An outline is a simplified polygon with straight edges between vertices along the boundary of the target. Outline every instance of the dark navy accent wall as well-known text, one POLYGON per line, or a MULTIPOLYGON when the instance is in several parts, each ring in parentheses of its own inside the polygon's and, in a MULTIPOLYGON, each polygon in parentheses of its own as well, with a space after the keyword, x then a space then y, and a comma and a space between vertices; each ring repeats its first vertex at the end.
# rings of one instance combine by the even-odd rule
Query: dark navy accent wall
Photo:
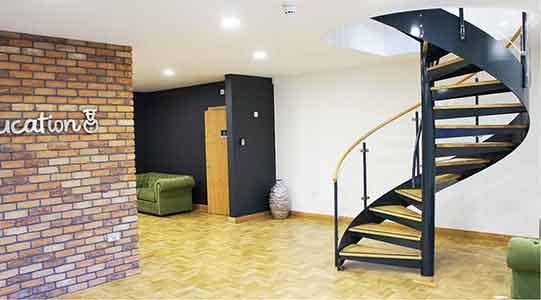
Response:
POLYGON ((207 204, 206 173, 204 112, 208 107, 225 105, 225 96, 220 95, 220 90, 224 88, 224 82, 208 84, 149 93, 135 93, 135 120, 136 142, 136 167, 138 173, 155 171, 190 175, 194 176, 196 183, 193 194, 194 203, 207 204))
POLYGON ((226 99, 228 111, 229 142, 228 146, 229 158, 230 216, 235 217, 251 214, 268 210, 268 193, 275 181, 276 176, 275 149, 274 102, 272 78, 235 75, 226 75, 226 99), (240 142, 243 137, 247 144, 243 147, 240 142), (259 118, 254 117, 254 112, 259 112, 259 118))

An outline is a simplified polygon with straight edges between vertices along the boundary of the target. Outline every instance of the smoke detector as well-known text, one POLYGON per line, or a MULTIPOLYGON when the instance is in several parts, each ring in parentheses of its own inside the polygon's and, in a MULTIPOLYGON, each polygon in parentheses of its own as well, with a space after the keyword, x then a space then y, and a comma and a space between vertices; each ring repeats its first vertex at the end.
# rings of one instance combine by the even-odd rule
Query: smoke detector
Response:
POLYGON ((297 12, 297 7, 295 3, 290 1, 285 1, 282 6, 284 14, 287 15, 295 15, 297 12))

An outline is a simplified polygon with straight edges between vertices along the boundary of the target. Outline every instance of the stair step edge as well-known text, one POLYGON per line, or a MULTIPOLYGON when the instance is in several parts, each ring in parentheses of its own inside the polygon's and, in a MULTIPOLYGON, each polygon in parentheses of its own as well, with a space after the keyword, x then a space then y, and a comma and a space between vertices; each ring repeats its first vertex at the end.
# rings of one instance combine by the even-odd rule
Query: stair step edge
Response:
POLYGON ((436 147, 441 149, 452 148, 511 148, 515 146, 513 143, 507 143, 501 142, 503 143, 444 143, 436 144, 436 147))
POLYGON ((455 89, 473 87, 483 86, 490 85, 495 85, 502 84, 502 82, 498 80, 487 80, 489 81, 484 81, 468 83, 457 84, 447 85, 436 86, 431 88, 432 91, 446 90, 451 89, 455 89))
POLYGON ((417 222, 422 222, 422 216, 419 214, 404 207, 402 211, 397 211, 395 206, 381 206, 377 207, 374 207, 370 208, 370 211, 383 214, 392 216, 417 222), (406 210, 407 210, 409 214, 404 213, 405 211, 406 210))
POLYGON ((350 228, 349 231, 353 232, 362 233, 381 236, 408 240, 417 241, 421 241, 421 232, 407 227, 405 229, 396 225, 385 225, 385 223, 380 224, 370 223, 350 228))
POLYGON ((436 162, 436 167, 449 166, 453 166, 472 165, 482 165, 490 163, 490 161, 489 160, 481 159, 476 159, 458 158, 454 158, 456 159, 445 160, 436 162))
POLYGON ((394 259, 419 260, 423 259, 420 253, 416 254, 409 252, 400 253, 400 251, 395 251, 398 253, 393 253, 389 251, 376 252, 377 250, 364 247, 365 246, 354 244, 356 245, 350 245, 341 250, 339 255, 343 256, 362 257, 371 258, 394 259))
POLYGON ((436 110, 448 110, 473 109, 480 109, 501 108, 525 108, 523 107, 525 106, 520 103, 502 103, 500 104, 484 104, 462 105, 438 105, 434 106, 435 111, 436 110))
POLYGON ((450 66, 457 64, 462 63, 465 61, 464 59, 459 57, 445 62, 442 62, 438 64, 428 68, 427 69, 428 72, 437 70, 450 66))
POLYGON ((437 129, 527 129, 529 125, 455 125, 441 124, 434 127, 437 129))
POLYGON ((408 190, 401 189, 400 190, 396 190, 395 192, 401 195, 409 198, 418 202, 422 203, 423 201, 422 197, 420 197, 407 191, 408 190))

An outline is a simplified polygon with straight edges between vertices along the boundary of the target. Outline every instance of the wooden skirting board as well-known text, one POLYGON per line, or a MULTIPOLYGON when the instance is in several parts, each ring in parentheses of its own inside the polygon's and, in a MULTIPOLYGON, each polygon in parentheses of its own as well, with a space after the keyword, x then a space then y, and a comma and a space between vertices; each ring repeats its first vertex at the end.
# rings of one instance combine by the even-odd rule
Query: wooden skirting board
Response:
POLYGON ((197 210, 203 212, 208 212, 208 206, 204 204, 193 204, 193 210, 197 210))
MULTIPOLYGON (((326 221, 333 221, 334 216, 330 215, 304 212, 296 211, 291 211, 290 215, 294 217, 312 219, 326 221)), ((340 216, 339 219, 341 221, 350 223, 354 220, 353 219, 352 217, 340 216)))
MULTIPOLYGON (((489 233, 462 230, 446 228, 436 228, 436 233, 449 236, 454 236, 470 238, 497 240, 506 242, 512 238, 512 236, 508 235, 489 233)), ((270 219, 271 217, 270 211, 261 212, 240 217, 228 217, 228 221, 235 224, 238 224, 251 221, 270 219)), ((293 217, 310 219, 324 221, 332 222, 334 217, 332 215, 295 211, 291 211, 291 216, 293 217)), ((207 205, 198 204, 194 204, 194 210, 199 210, 203 212, 207 212, 207 205)), ((344 222, 351 223, 353 219, 352 217, 340 216, 339 218, 340 222, 344 222)))
POLYGON ((269 219, 271 216, 270 211, 263 211, 265 212, 261 212, 243 216, 241 217, 228 217, 228 220, 232 223, 237 224, 252 221, 262 220, 269 219))
POLYGON ((482 239, 495 240, 504 242, 508 242, 513 236, 501 234, 489 233, 462 230, 458 229, 444 228, 436 228, 436 234, 440 234, 450 236, 457 236, 475 239, 482 239))
MULTIPOLYGON (((479 232, 473 231, 469 231, 457 229, 445 228, 439 228, 439 226, 436 230, 436 234, 439 234, 449 236, 453 236, 467 238, 482 239, 495 240, 505 242, 509 241, 513 236, 500 234, 479 232)), ((332 222, 334 218, 332 215, 294 211, 292 211, 290 216, 301 218, 313 219, 318 220, 332 222)), ((345 222, 349 223, 354 219, 351 217, 340 216, 340 222, 345 222)))
MULTIPOLYGON (((270 211, 263 211, 265 212, 261 212, 244 216, 240 217, 227 217, 227 220, 232 223, 237 224, 246 222, 251 221, 261 220, 268 219, 271 217, 270 211)), ((208 205, 200 204, 193 204, 193 210, 196 211, 196 210, 204 213, 208 213, 208 205)))

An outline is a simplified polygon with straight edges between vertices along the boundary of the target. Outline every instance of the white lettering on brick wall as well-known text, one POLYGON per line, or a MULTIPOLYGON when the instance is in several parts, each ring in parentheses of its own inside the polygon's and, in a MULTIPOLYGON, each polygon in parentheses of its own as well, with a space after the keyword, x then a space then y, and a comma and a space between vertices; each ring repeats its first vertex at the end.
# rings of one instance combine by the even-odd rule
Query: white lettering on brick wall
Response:
POLYGON ((66 133, 71 131, 74 132, 79 132, 83 129, 87 134, 92 134, 97 132, 99 128, 99 124, 96 118, 96 109, 86 109, 81 112, 85 115, 85 120, 73 120, 75 119, 57 120, 53 119, 51 115, 45 116, 43 111, 37 119, 17 120, 5 120, 3 126, 0 126, 0 134, 12 134, 16 135, 29 134, 53 134, 66 133))

